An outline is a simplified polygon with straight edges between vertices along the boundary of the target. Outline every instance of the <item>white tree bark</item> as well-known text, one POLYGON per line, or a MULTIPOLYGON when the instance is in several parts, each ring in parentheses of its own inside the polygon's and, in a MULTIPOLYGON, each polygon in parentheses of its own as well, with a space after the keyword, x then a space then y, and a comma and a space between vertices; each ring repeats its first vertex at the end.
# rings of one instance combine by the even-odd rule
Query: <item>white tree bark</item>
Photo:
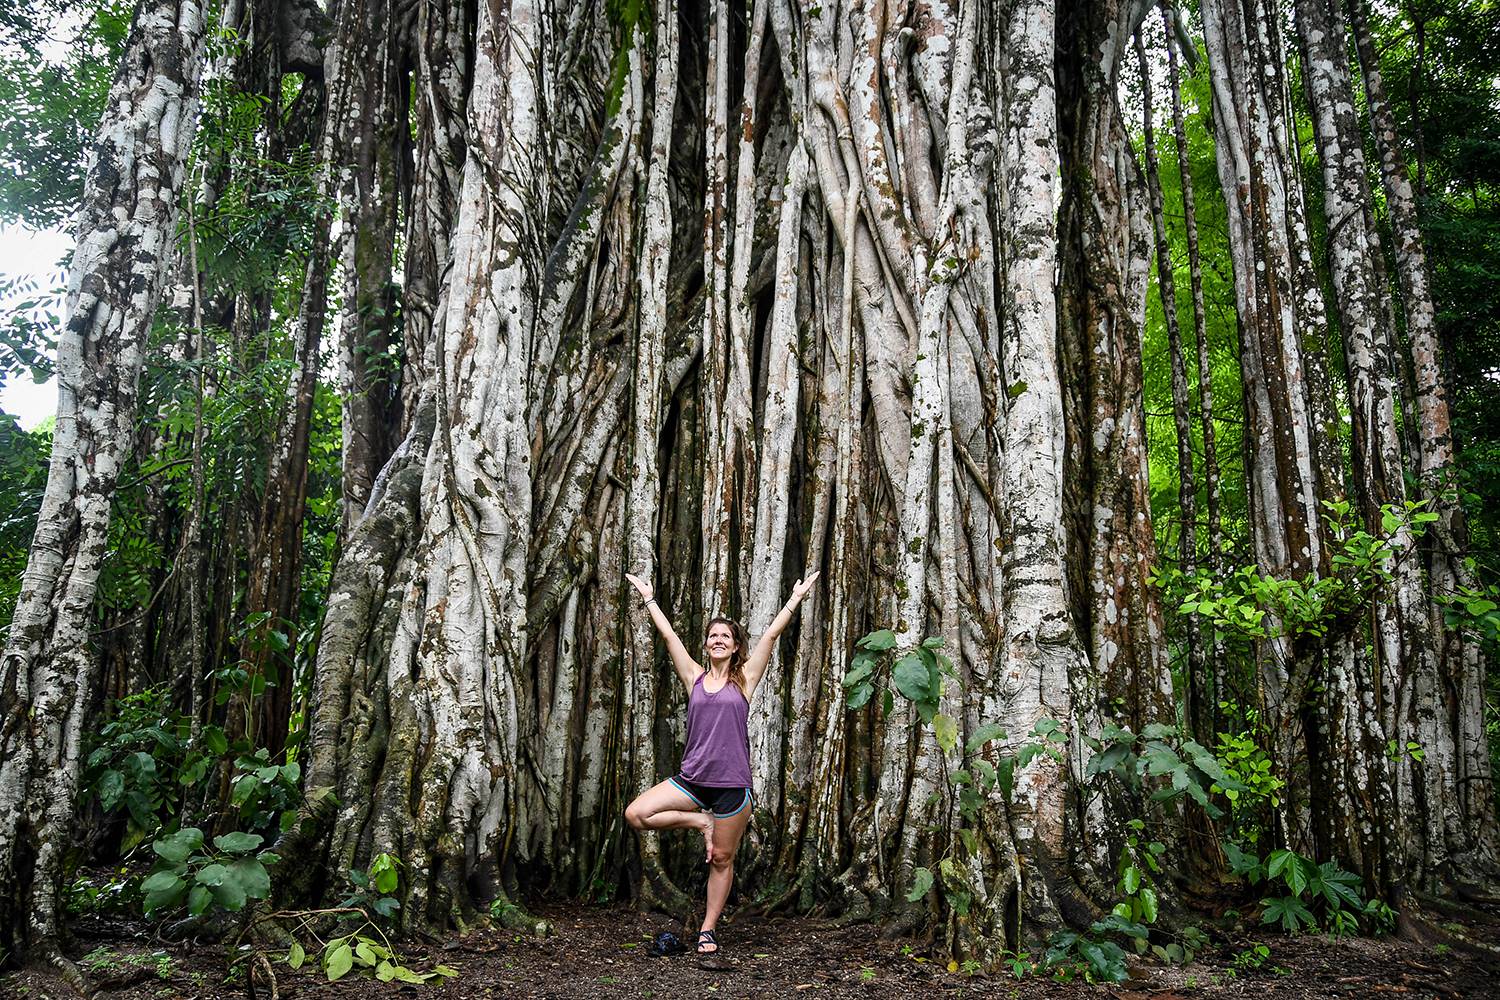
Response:
POLYGON ((92 698, 96 665, 91 639, 91 611, 108 536, 114 486, 134 439, 138 382, 151 325, 174 254, 179 197, 196 122, 196 96, 202 68, 206 5, 195 0, 145 3, 137 9, 100 126, 90 146, 57 362, 59 401, 47 484, 0 671, 4 718, 0 725, 0 883, 5 886, 0 950, 17 956, 54 951, 62 911, 61 882, 71 829, 85 714, 92 698))

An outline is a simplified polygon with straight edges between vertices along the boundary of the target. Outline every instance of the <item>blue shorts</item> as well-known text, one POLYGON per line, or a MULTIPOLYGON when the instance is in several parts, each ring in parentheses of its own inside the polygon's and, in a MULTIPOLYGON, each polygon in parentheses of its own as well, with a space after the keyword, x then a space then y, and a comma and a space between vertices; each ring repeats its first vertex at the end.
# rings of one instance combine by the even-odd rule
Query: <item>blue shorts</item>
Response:
POLYGON ((709 810, 715 818, 722 819, 735 815, 753 803, 753 793, 750 787, 718 787, 706 786, 695 783, 679 774, 668 779, 680 790, 689 796, 699 808, 709 810))

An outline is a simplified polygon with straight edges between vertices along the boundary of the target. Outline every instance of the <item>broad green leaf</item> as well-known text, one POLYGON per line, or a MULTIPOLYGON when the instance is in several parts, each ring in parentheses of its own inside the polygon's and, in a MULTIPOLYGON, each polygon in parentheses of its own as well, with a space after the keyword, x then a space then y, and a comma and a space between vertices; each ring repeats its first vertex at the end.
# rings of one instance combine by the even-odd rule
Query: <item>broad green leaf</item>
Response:
POLYGON ((1141 916, 1143 921, 1148 924, 1155 923, 1158 915, 1158 901, 1154 890, 1148 887, 1142 887, 1139 893, 1139 900, 1141 904, 1141 916))
POLYGON ((958 739, 958 728, 956 720, 944 714, 939 713, 934 718, 934 730, 939 745, 945 753, 951 753, 957 745, 958 739))
POLYGON ((240 831, 234 831, 214 838, 214 843, 220 850, 230 853, 244 853, 259 847, 263 841, 263 837, 257 834, 253 834, 240 831))
POLYGON ((101 807, 107 811, 113 810, 119 803, 124 791, 124 776, 118 771, 112 769, 104 772, 101 776, 98 783, 98 795, 101 807))
POLYGON ((877 652, 888 650, 896 646, 896 636, 891 630, 883 629, 868 634, 860 639, 855 645, 865 649, 877 652))
POLYGON ((188 892, 188 909, 191 916, 198 916, 205 912, 214 900, 210 889, 202 885, 194 885, 188 892))
POLYGON ((160 870, 155 872, 141 883, 141 890, 148 893, 170 889, 184 885, 185 881, 177 871, 171 870, 160 870))
POLYGON ((852 711, 861 708, 868 702, 874 691, 873 687, 867 683, 859 685, 849 692, 846 701, 846 709, 852 711))
POLYGON ((1131 753, 1131 748, 1129 744, 1120 743, 1109 746, 1101 752, 1092 756, 1086 768, 1086 776, 1092 777, 1100 773, 1112 772, 1121 765, 1126 763, 1131 753))
POLYGON ((178 905, 183 898, 187 883, 179 878, 176 883, 166 888, 147 892, 143 904, 144 913, 149 916, 159 909, 178 905))
POLYGON ((265 868, 258 859, 248 857, 237 860, 229 867, 230 877, 236 882, 247 897, 262 900, 268 896, 270 888, 270 878, 265 868))
POLYGON ((998 783, 1003 795, 1007 801, 1011 798, 1014 788, 1014 773, 1017 761, 1015 757, 1007 755, 999 759, 996 766, 998 783))
POLYGON ((205 866, 196 873, 195 880, 203 886, 212 887, 221 885, 228 875, 228 869, 223 864, 213 863, 205 866))
POLYGON ((306 957, 305 950, 299 941, 293 940, 290 946, 288 954, 286 958, 286 962, 293 970, 298 969, 304 964, 306 957))
POLYGON ((906 898, 910 902, 915 902, 921 899, 931 890, 934 879, 933 873, 927 867, 919 867, 915 870, 913 885, 906 898))
POLYGON ((346 974, 353 966, 353 953, 352 949, 346 940, 329 950, 325 958, 325 969, 329 982, 336 981, 346 974))
POLYGON ((212 887, 211 891, 221 907, 232 912, 237 912, 245 907, 246 895, 242 886, 237 879, 231 876, 226 878, 224 882, 217 886, 212 887))
POLYGON ((262 783, 252 774, 246 774, 236 779, 232 787, 231 796, 231 804, 237 807, 242 806, 261 791, 262 783))
POLYGON ((908 654, 898 660, 892 672, 892 680, 897 690, 904 696, 914 702, 932 701, 934 693, 929 690, 929 673, 927 665, 916 654, 908 654))
POLYGON ((965 746, 966 752, 973 753, 983 746, 994 740, 1004 740, 1007 734, 1003 726, 995 723, 986 723, 979 726, 970 737, 965 746))
POLYGON ((877 662, 874 656, 866 653, 860 653, 854 657, 850 668, 843 678, 842 685, 845 689, 851 688, 871 675, 877 662))
POLYGON ((997 771, 994 765, 982 758, 976 758, 973 763, 973 770, 978 774, 982 787, 987 790, 994 787, 997 781, 997 771))
POLYGON ((391 982, 395 977, 395 966, 388 960, 381 960, 375 970, 375 976, 378 981, 385 982, 391 982))
POLYGON ((203 845, 203 834, 201 830, 192 827, 182 829, 165 837, 155 840, 152 845, 153 851, 166 860, 172 862, 182 862, 203 845))

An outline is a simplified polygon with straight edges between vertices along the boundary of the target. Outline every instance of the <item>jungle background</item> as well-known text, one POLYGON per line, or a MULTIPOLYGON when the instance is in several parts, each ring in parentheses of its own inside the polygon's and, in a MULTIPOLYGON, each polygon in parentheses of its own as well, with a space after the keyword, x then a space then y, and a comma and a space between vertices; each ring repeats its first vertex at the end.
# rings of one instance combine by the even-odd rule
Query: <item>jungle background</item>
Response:
POLYGON ((1151 974, 1154 990, 1319 992, 1376 978, 1445 996, 1470 988, 1431 970, 1450 951, 1490 962, 1500 842, 1490 778, 1500 760, 1500 7, 1492 2, 778 4, 39 1, 0 11, 0 221, 73 234, 87 250, 0 279, 0 379, 77 386, 61 423, 0 413, 0 623, 4 628, 0 963, 57 970, 10 985, 205 995, 340 983, 355 996, 398 980, 457 995, 512 975, 518 989, 578 960, 590 984, 648 989, 635 965, 657 920, 690 921, 703 877, 687 838, 631 836, 621 811, 681 754, 682 696, 621 575, 644 569, 689 645, 719 610, 761 629, 807 566, 825 577, 781 647, 752 724, 759 807, 733 899, 760 993, 1038 989, 1151 974), (1305 943, 1329 934, 1346 966, 1305 943))

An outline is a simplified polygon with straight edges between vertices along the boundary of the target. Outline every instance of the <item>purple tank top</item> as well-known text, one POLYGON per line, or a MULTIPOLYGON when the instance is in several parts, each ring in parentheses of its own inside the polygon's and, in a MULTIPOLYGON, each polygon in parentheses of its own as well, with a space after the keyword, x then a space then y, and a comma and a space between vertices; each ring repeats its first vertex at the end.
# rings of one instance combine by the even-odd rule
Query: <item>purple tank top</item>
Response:
POLYGON ((728 681, 719 691, 709 692, 704 685, 705 672, 700 672, 689 694, 687 716, 687 740, 681 767, 681 775, 694 783, 710 787, 751 787, 748 739, 748 704, 738 685, 728 681))

